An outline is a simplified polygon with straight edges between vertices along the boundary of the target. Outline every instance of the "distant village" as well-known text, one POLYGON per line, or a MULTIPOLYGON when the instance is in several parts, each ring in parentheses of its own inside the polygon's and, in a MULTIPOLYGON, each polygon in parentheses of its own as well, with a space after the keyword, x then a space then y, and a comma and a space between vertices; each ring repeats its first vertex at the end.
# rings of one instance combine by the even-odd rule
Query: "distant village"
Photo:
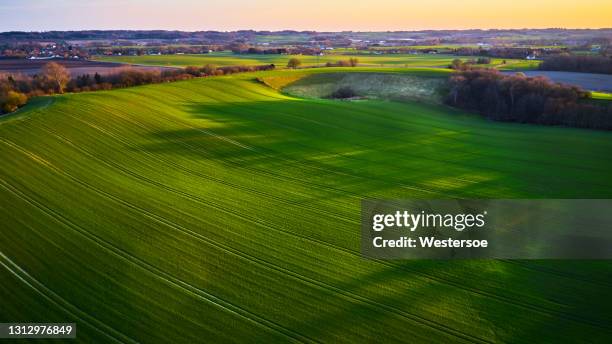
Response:
POLYGON ((197 32, 193 33, 156 31, 115 31, 24 33, 14 32, 0 33, 0 58, 49 59, 53 58, 74 59, 88 59, 92 56, 125 56, 191 54, 206 54, 218 51, 231 51, 236 54, 284 54, 313 55, 367 53, 378 55, 391 54, 451 54, 465 56, 482 56, 536 60, 551 55, 570 52, 610 55, 612 51, 612 30, 569 30, 549 29, 521 31, 519 35, 514 30, 504 31, 493 30, 404 32, 372 33, 347 32, 335 33, 300 32, 291 31, 271 32, 241 31, 228 33, 218 32, 197 32), (577 31, 569 36, 567 31, 577 31))

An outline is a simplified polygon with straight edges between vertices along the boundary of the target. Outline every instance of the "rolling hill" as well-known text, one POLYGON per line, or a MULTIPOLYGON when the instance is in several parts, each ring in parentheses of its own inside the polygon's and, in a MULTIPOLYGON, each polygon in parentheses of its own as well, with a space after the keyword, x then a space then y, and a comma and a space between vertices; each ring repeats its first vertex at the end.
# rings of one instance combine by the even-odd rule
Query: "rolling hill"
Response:
POLYGON ((0 119, 0 224, 0 321, 76 321, 78 338, 84 342, 181 342, 282 341, 309 342, 532 342, 534 337, 549 342, 581 341, 586 332, 594 342, 607 342, 612 337, 612 263, 603 261, 374 261, 360 257, 359 205, 362 198, 611 198, 612 136, 607 132, 489 122, 475 115, 425 103, 376 100, 350 102, 290 97, 260 82, 256 78, 287 78, 291 72, 264 72, 193 80, 110 91, 38 98, 17 113, 0 119))

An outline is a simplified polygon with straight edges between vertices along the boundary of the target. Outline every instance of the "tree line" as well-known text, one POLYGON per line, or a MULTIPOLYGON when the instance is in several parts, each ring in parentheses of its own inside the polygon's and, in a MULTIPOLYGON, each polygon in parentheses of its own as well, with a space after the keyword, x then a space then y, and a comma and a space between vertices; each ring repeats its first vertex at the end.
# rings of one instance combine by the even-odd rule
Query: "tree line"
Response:
POLYGON ((257 66, 228 66, 218 67, 211 65, 200 67, 190 66, 184 69, 168 70, 146 69, 139 69, 127 66, 109 74, 102 75, 98 73, 80 75, 72 79, 69 72, 64 66, 55 62, 51 62, 43 66, 41 73, 30 76, 26 75, 0 74, 0 114, 11 112, 26 104, 29 98, 42 95, 61 94, 65 92, 78 92, 104 90, 189 79, 195 77, 217 76, 256 71, 271 70, 275 68, 274 64, 257 66))
POLYGON ((593 73, 612 74, 612 56, 586 55, 571 55, 563 54, 561 55, 550 56, 544 59, 539 68, 540 70, 557 71, 565 71, 578 72, 593 73))
POLYGON ((447 104, 464 109, 476 111, 492 120, 550 125, 562 125, 574 127, 612 130, 612 102, 600 102, 592 100, 590 93, 577 86, 555 83, 544 77, 527 77, 521 73, 513 75, 505 75, 496 70, 490 69, 469 69, 456 72, 449 80, 449 91, 445 100, 447 104))
MULTIPOLYGON (((474 65, 482 65, 489 64, 491 63, 491 59, 487 57, 479 57, 476 59, 469 59, 465 62, 460 59, 454 59, 449 66, 450 69, 461 70, 470 69, 474 65)), ((504 64, 506 63, 505 60, 501 63, 504 64)))
MULTIPOLYGON (((360 61, 356 58, 350 58, 346 60, 341 60, 334 62, 327 62, 324 67, 356 67, 360 61)), ((288 68, 297 68, 302 65, 302 61, 299 59, 294 57, 289 59, 287 65, 288 68)))
POLYGON ((495 47, 487 49, 480 48, 460 47, 462 48, 453 49, 453 53, 458 56, 485 56, 497 58, 514 59, 523 59, 527 56, 531 55, 542 56, 549 56, 565 53, 567 53, 568 49, 560 47, 556 48, 549 48, 519 47, 495 47))
POLYGON ((341 60, 334 62, 328 62, 324 65, 327 67, 356 67, 360 61, 356 58, 350 58, 346 60, 341 60))

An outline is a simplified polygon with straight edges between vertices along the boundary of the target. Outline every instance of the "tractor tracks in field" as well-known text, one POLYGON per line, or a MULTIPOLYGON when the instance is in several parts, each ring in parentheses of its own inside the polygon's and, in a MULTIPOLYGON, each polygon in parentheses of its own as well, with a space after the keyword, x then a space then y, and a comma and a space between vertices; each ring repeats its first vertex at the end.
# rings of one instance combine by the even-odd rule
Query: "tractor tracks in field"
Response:
MULTIPOLYGON (((567 320, 574 321, 608 329, 610 328, 603 323, 575 316, 569 313, 559 311, 543 306, 534 304, 498 294, 484 291, 474 288, 467 287, 462 284, 449 279, 437 276, 383 261, 379 261, 380 264, 394 268, 399 268, 408 272, 415 273, 427 279, 451 286, 482 296, 498 300, 498 301, 517 306, 544 314, 560 316, 567 320)), ((154 185, 158 187, 187 199, 236 217, 244 221, 248 222, 251 220, 199 197, 171 187, 159 182, 150 179, 122 167, 116 164, 108 162, 95 156, 79 147, 82 152, 109 166, 133 177, 145 183, 154 185)), ((264 223, 254 222, 254 224, 305 240, 318 243, 320 245, 330 247, 344 252, 359 257, 359 253, 327 242, 296 234, 295 233, 272 227, 264 223)), ((120 142, 126 144, 121 138, 115 137, 111 132, 104 132, 120 142)), ((231 187, 235 187, 235 184, 224 182, 222 183, 231 187)), ((319 209, 307 208, 305 210, 315 211, 319 212, 319 209)), ((271 196, 280 201, 285 202, 280 197, 271 196)), ((252 191, 252 189, 241 187, 246 191, 252 191)), ((358 198, 356 194, 352 195, 358 198)), ((188 216, 192 215, 183 213, 188 216)), ((343 219, 349 222, 348 219, 343 219)))
MULTIPOLYGON (((161 163, 172 168, 193 176, 252 194, 280 202, 286 205, 309 211, 314 211, 318 209, 304 205, 299 201, 288 201, 281 197, 262 191, 223 180, 182 166, 176 165, 147 152, 142 152, 142 154, 150 158, 149 160, 156 160, 161 163)), ((58 139, 74 148, 83 154, 125 175, 130 175, 148 184, 162 184, 154 181, 128 169, 114 162, 99 157, 77 145, 65 137, 55 133, 50 128, 41 128, 58 139)), ((338 220, 355 225, 359 224, 359 222, 332 212, 323 210, 317 210, 321 213, 338 220)), ((127 144, 125 141, 108 133, 105 133, 122 144, 127 144)), ((145 162, 144 164, 153 171, 157 167, 145 162)), ((284 180, 281 175, 274 175, 280 180, 284 180)), ((318 188, 323 191, 328 191, 330 190, 320 187, 318 188)), ((256 169, 250 169, 251 172, 260 172, 256 169)), ((313 185, 319 186, 317 183, 313 185)), ((172 190, 178 191, 176 188, 172 190)), ((300 180, 296 178, 295 181, 300 180)))
POLYGON ((13 194, 17 197, 30 204, 46 215, 53 219, 64 226, 78 233, 96 244, 96 245, 133 265, 137 266, 163 281, 203 300, 221 309, 262 327, 270 329, 296 341, 307 343, 315 343, 317 341, 296 332, 241 308, 231 303, 221 299, 205 291, 179 279, 173 276, 120 248, 74 223, 57 212, 33 199, 24 194, 11 184, 0 178, 0 186, 13 194))
POLYGON ((12 275, 47 300, 75 319, 80 320, 79 326, 83 324, 102 334, 114 342, 123 343, 138 343, 136 341, 78 308, 54 292, 32 276, 8 257, 4 253, 0 251, 0 266, 2 266, 12 275))
MULTIPOLYGON (((96 188, 71 175, 66 176, 89 189, 126 206, 176 230, 224 250, 228 250, 244 259, 258 262, 262 265, 306 282, 323 287, 338 293, 346 295, 346 291, 342 292, 337 288, 327 283, 307 277, 282 267, 273 264, 254 256, 232 248, 199 234, 157 215, 153 214, 142 208, 96 188)), ((584 323, 594 326, 607 328, 602 324, 537 305, 502 296, 498 294, 488 292, 464 286, 460 283, 416 270, 381 261, 377 262, 391 268, 398 268, 408 272, 414 273, 424 278, 461 289, 481 296, 491 298, 512 305, 517 306, 544 314, 560 316, 568 320, 584 323)), ((335 249, 344 253, 359 257, 359 253, 327 242, 300 235, 270 226, 262 222, 247 218, 194 195, 181 191, 126 170, 118 166, 114 167, 145 183, 151 184, 192 201, 235 217, 254 225, 316 243, 322 246, 335 249)), ((404 312, 400 309, 383 304, 349 292, 349 295, 359 301, 361 297, 380 307, 389 307, 393 313, 404 312)), ((180 213, 193 218, 192 214, 180 213)), ((65 175, 65 172, 55 171, 65 175)), ((421 317, 410 313, 412 316, 421 317)))
MULTIPOLYGON (((390 307, 385 310, 387 310, 394 313, 403 312, 403 311, 387 305, 379 303, 377 301, 368 299, 359 295, 348 292, 337 288, 332 285, 302 275, 273 264, 261 259, 238 250, 236 250, 228 246, 224 246, 228 249, 236 252, 230 252, 244 259, 251 260, 250 257, 253 257, 259 264, 291 276, 308 283, 318 285, 323 288, 330 289, 338 293, 357 300, 363 299, 365 300, 360 302, 368 303, 373 302, 375 303, 373 304, 384 309, 384 307, 390 307)), ((128 173, 134 178, 139 178, 142 182, 150 184, 153 182, 156 187, 163 188, 180 196, 202 204, 202 202, 206 202, 208 207, 214 207, 212 208, 220 207, 198 197, 171 187, 161 183, 153 181, 145 177, 141 178, 142 176, 135 173, 128 173)), ((259 226, 264 226, 287 235, 295 236, 305 240, 309 240, 317 243, 320 245, 335 249, 352 255, 359 256, 357 252, 320 240, 318 240, 303 236, 277 228, 275 228, 268 226, 264 223, 258 223, 259 226)), ((413 270, 393 264, 389 264, 385 262, 378 262, 384 265, 395 268, 398 268, 418 274, 431 280, 436 280, 441 283, 453 285, 450 281, 437 277, 429 275, 413 270)), ((499 298, 499 295, 473 290, 457 284, 456 287, 473 292, 480 295, 492 298, 499 298)), ((150 213, 146 210, 138 207, 126 201, 116 198, 115 201, 120 202, 124 202, 123 204, 128 207, 132 206, 134 210, 141 212, 144 214, 155 215, 150 213)), ((334 190, 357 197, 357 195, 344 190, 323 186, 313 183, 323 190, 334 190)), ((211 245, 215 245, 213 243, 207 242, 211 240, 206 238, 197 233, 193 232, 191 233, 182 231, 189 236, 194 236, 200 240, 204 241, 211 245)), ((166 219, 162 218, 164 222, 156 221, 168 226, 180 226, 173 229, 178 230, 182 229, 189 231, 189 230, 174 223, 166 219)), ((81 181, 81 185, 89 188, 93 191, 99 193, 104 191, 97 189, 89 184, 81 181)), ((275 176, 282 179, 302 181, 300 182, 304 183, 304 181, 297 178, 293 178, 289 179, 288 176, 284 176, 279 174, 275 176)), ((185 171, 199 176, 201 178, 205 177, 201 174, 197 174, 197 172, 181 167, 185 171)), ((268 197, 273 197, 280 201, 283 199, 263 192, 261 194, 268 197)), ((505 302, 517 305, 516 300, 508 298, 505 302)), ((248 168, 236 163, 239 166, 247 170, 251 170, 261 172, 261 170, 248 168)), ((258 191, 245 187, 240 187, 245 190, 256 193, 258 191)), ((285 161, 291 161, 292 163, 303 164, 303 162, 291 159, 285 161)), ((544 313, 550 314, 557 313, 557 311, 545 311, 544 313)), ((231 187, 239 187, 238 185, 229 183, 231 185, 225 184, 231 187)), ((211 179, 220 183, 224 181, 215 178, 211 179)), ((416 316, 423 321, 428 322, 429 320, 416 316)), ((574 321, 586 322, 583 320, 570 319, 574 321)), ((187 144, 186 143, 185 146, 190 147, 190 149, 196 149, 187 144)), ((304 209, 314 211, 314 208, 306 208, 304 209)), ((75 178, 73 180, 77 181, 76 178, 70 175, 68 178, 75 178)), ((111 135, 111 132, 106 131, 106 135, 111 135)), ((542 312, 542 309, 532 309, 537 311, 542 312)), ((320 167, 312 166, 312 168, 321 169, 320 167)), ((109 194, 105 194, 109 197, 116 197, 109 194)), ((335 171, 327 170, 336 173, 340 173, 339 171, 335 171)), ((200 130, 196 127, 190 126, 191 128, 200 130)), ((65 172, 57 171, 55 172, 64 174, 65 172)), ((473 341, 467 336, 466 340, 473 341)), ((231 214, 235 216, 240 216, 236 214, 231 214)), ((97 128, 102 131, 105 129, 97 128)), ((317 212, 321 212, 321 210, 316 210, 317 212)), ((344 219, 352 222, 350 219, 344 219)), ((149 264, 143 261, 141 261, 145 264, 149 264)), ((415 321, 420 322, 418 320, 412 319, 415 321)), ((199 149, 198 153, 202 153, 199 149)), ((225 209, 217 209, 221 211, 225 209)), ((444 331, 444 329, 440 329, 439 330, 444 331)), ((477 341, 479 339, 472 339, 477 341)), ((183 144, 181 141, 179 144, 183 144)), ((119 168, 116 165, 115 168, 119 168)), ((128 169, 127 172, 131 172, 128 169)), ((112 245, 109 242, 108 245, 112 245)), ((137 257, 131 256, 137 259, 137 257)), ((104 161, 99 159, 97 160, 104 161)))
MULTIPOLYGON (((270 270, 275 271, 319 288, 333 292, 347 298, 412 321, 418 324, 473 343, 491 343, 490 341, 483 339, 431 320, 344 290, 333 286, 329 284, 300 274, 268 262, 262 259, 233 248, 214 240, 207 238, 200 234, 146 210, 97 188, 79 179, 64 171, 48 166, 57 173, 64 176, 104 197, 131 209, 167 227, 180 232, 200 241, 217 248, 224 252, 228 253, 250 262, 255 263, 270 270)), ((263 223, 241 216, 203 200, 192 197, 185 193, 170 188, 162 184, 146 179, 151 183, 170 191, 209 207, 239 218, 246 222, 279 232, 288 233, 263 223)), ((152 273, 159 272, 164 279, 171 283, 173 278, 184 284, 188 283, 174 277, 161 269, 157 268, 111 244, 64 218, 63 223, 68 224, 72 227, 77 227, 86 232, 100 245, 103 241, 107 245, 123 253, 148 266, 147 270, 152 273)), ((51 212, 62 218, 64 217, 47 208, 51 212)), ((0 179, 0 183, 8 183, 0 179)), ((31 205, 36 201, 30 200, 31 205)), ((308 338, 311 342, 315 340, 308 338)), ((188 285, 192 288, 198 288, 188 285)))
MULTIPOLYGON (((163 184, 159 183, 158 187, 163 187, 168 191, 173 192, 193 201, 195 201, 192 195, 173 188, 168 189, 169 187, 163 184)), ((322 186, 312 183, 317 186, 322 190, 333 190, 337 192, 341 192, 346 195, 351 195, 352 197, 359 198, 358 195, 341 189, 332 188, 327 186, 322 186)), ((314 240, 316 242, 322 245, 345 251, 346 252, 353 255, 359 255, 354 251, 348 250, 326 242, 314 240)), ((265 171, 268 175, 273 175, 277 178, 282 179, 299 181, 303 183, 306 181, 295 178, 289 178, 289 176, 280 175, 269 173, 265 171)), ((284 231, 280 229, 274 228, 274 230, 287 234, 296 236, 304 239, 313 241, 313 239, 297 235, 294 233, 284 231)), ((238 163, 232 162, 238 166, 247 170, 255 171, 260 173, 263 172, 262 170, 254 169, 242 166, 238 163)), ((201 174, 198 174, 191 170, 180 167, 186 172, 191 173, 195 175, 199 175, 200 179, 205 177, 201 174)), ((113 136, 113 138, 118 139, 117 137, 114 137, 112 133, 101 128, 97 127, 97 129, 101 131, 107 135, 113 136)), ((192 150, 196 150, 200 153, 203 153, 196 148, 182 142, 177 143, 182 144, 192 150)), ((293 163, 303 164, 303 162, 291 159, 285 158, 285 161, 289 161, 293 163)), ((266 194, 268 193, 263 193, 259 195, 262 195, 272 197, 280 201, 285 201, 280 198, 266 194)), ((257 193, 257 191, 246 187, 240 187, 244 190, 251 192, 257 193)), ((135 178, 140 178, 141 176, 133 173, 129 173, 135 178)), ((482 294, 481 292, 475 291, 468 288, 463 287, 462 289, 470 290, 477 293, 482 294)), ((326 170, 327 172, 336 173, 342 173, 334 170, 326 170)), ((397 267, 395 264, 380 263, 389 266, 397 267)), ((321 171, 323 169, 317 166, 310 167, 321 171)), ((145 180, 140 180, 146 183, 150 183, 153 182, 149 179, 145 180)), ((451 284, 450 282, 443 279, 441 283, 451 284)), ((217 182, 223 183, 224 181, 217 179, 212 179, 217 182)), ((509 302, 514 304, 516 300, 509 299, 508 303, 509 302)), ((235 183, 227 186, 238 187, 235 183)), ((349 219, 344 218, 345 221, 354 222, 349 219)), ((421 275, 425 275, 421 272, 418 272, 412 271, 421 275)), ((307 210, 314 210, 314 208, 304 208, 307 210)), ((191 126, 187 126, 195 129, 199 129, 199 128, 191 126)), ((319 208, 316 212, 322 212, 319 208)), ((202 198, 198 200, 202 203, 202 198)), ((432 279, 431 275, 429 279, 432 279)), ((126 172, 131 172, 129 170, 126 172)), ((161 159, 158 160, 162 161, 161 159)))
POLYGON ((24 107, 19 108, 13 112, 2 115, 0 115, 0 125, 17 121, 21 122, 30 120, 34 114, 37 114, 51 105, 57 100, 54 96, 39 96, 46 98, 44 104, 39 104, 38 107, 31 110, 29 116, 19 116, 28 108, 28 104, 24 107))
MULTIPOLYGON (((391 185, 424 193, 434 194, 446 197, 456 197, 451 194, 445 193, 439 191, 418 186, 405 184, 399 181, 392 182, 380 178, 366 177, 360 175, 354 174, 351 170, 335 168, 331 169, 327 166, 323 166, 318 162, 308 159, 298 160, 282 153, 261 147, 253 147, 249 150, 255 151, 259 154, 258 158, 273 158, 288 163, 288 165, 297 167, 319 173, 327 173, 369 181, 375 181, 387 185, 391 185)), ((361 195, 337 188, 329 186, 322 186, 318 184, 309 182, 299 178, 286 175, 252 167, 245 166, 236 161, 224 160, 224 162, 241 169, 259 174, 264 174, 279 180, 286 180, 300 183, 325 191, 331 190, 351 197, 360 200, 363 198, 361 195)), ((171 141, 184 147, 195 154, 204 155, 214 158, 210 153, 184 142, 173 140, 171 141)), ((201 131, 201 128, 192 125, 183 121, 177 120, 182 126, 192 130, 201 131)), ((130 145, 122 139, 107 132, 105 133, 127 146, 130 145)), ((137 123, 123 116, 112 114, 118 117, 133 124, 137 125, 137 123)), ((341 156, 348 159, 349 157, 341 153, 332 153, 336 156, 341 156)), ((313 148, 300 144, 296 144, 301 147, 308 148, 313 148)), ((83 123, 95 128, 95 126, 83 121, 83 123)), ((278 126, 277 124, 270 123, 273 125, 278 126)), ((298 130, 297 129, 290 127, 294 130, 298 130)), ((144 129, 146 127, 139 126, 144 129)), ((370 147, 362 146, 366 148, 370 147)))
MULTIPOLYGON (((360 201, 363 197, 356 193, 328 186, 318 184, 289 176, 268 172, 270 171, 254 168, 246 167, 236 162, 230 161, 227 162, 238 168, 248 171, 266 175, 279 180, 295 181, 307 185, 312 188, 328 192, 334 192, 360 201)), ((180 166, 170 164, 157 156, 153 156, 147 152, 142 153, 173 168, 179 169, 189 174, 220 183, 228 186, 273 199, 278 200, 290 205, 296 206, 295 202, 288 202, 276 196, 232 183, 205 175, 193 170, 180 166)), ((578 276, 540 269, 539 272, 549 272, 564 277, 592 283, 598 283, 597 281, 585 279, 580 279, 578 276)), ((140 127, 145 130, 150 129, 137 122, 119 115, 120 118, 140 127)), ((190 150, 205 153, 198 149, 182 142, 172 141, 183 146, 190 150)), ((292 159, 281 157, 282 160, 296 164, 303 164, 304 162, 292 159)), ((359 224, 359 222, 345 217, 340 217, 340 219, 353 224, 359 224)), ((331 173, 344 174, 344 172, 326 169, 322 171, 331 173)), ((128 143, 113 135, 113 138, 128 146, 128 143)), ((330 213, 317 208, 316 211, 330 216, 330 213)), ((436 191, 415 188, 415 190, 436 193, 436 191)), ((315 170, 322 170, 319 166, 306 166, 315 170)), ((506 260, 499 260, 508 263, 514 263, 518 265, 518 263, 506 260)), ((610 286, 601 281, 601 285, 610 286)), ((523 264, 524 268, 529 269, 527 265, 523 264)), ((314 208, 303 208, 306 210, 311 210, 314 208)), ((267 122, 271 125, 275 125, 273 122, 267 122)), ((289 129, 298 130, 295 127, 289 129)), ((465 180, 457 178, 455 179, 464 181, 465 180)), ((341 154, 335 154, 339 156, 344 156, 341 154)), ((355 175, 349 175, 355 177, 360 177, 355 175)), ((339 216, 332 216, 338 219, 339 216)), ((189 127, 188 123, 184 125, 189 127)), ((278 152, 269 152, 271 154, 278 152)), ((453 197, 453 195, 445 195, 453 197)), ((434 160, 440 162, 440 160, 434 160)))
MULTIPOLYGON (((319 162, 307 159, 298 160, 282 153, 260 147, 249 147, 249 150, 261 153, 259 157, 272 158, 288 163, 289 165, 311 170, 318 173, 322 172, 369 181, 373 181, 406 189, 423 193, 434 194, 443 197, 448 197, 453 198, 458 196, 452 194, 421 186, 406 184, 400 181, 391 181, 372 176, 366 177, 355 174, 351 170, 335 168, 331 169, 327 166, 323 165, 319 162)), ((267 175, 280 180, 289 180, 301 183, 320 190, 327 191, 332 190, 356 199, 361 200, 363 196, 330 186, 322 186, 297 178, 256 168, 244 166, 239 163, 234 161, 226 160, 225 162, 234 166, 245 170, 267 175)), ((122 139, 112 134, 107 131, 76 117, 72 116, 71 117, 112 137, 127 146, 130 145, 122 139)), ((202 150, 187 143, 173 140, 171 141, 186 148, 195 154, 203 154, 210 156, 208 152, 202 150)), ((125 116, 119 115, 114 112, 110 114, 146 130, 150 130, 141 124, 125 116)), ((176 121, 185 127, 194 130, 199 131, 204 130, 178 119, 176 121)), ((347 159, 361 161, 367 161, 339 153, 333 153, 333 155, 347 159)), ((423 157, 425 159, 437 162, 456 164, 456 163, 423 157)), ((286 127, 275 123, 264 120, 267 123, 273 126, 277 126, 286 127)), ((467 182, 474 183, 476 182, 458 178, 453 178, 462 182, 467 182)), ((301 147, 308 148, 314 148, 303 144, 293 143, 301 147)), ((230 139, 224 136, 218 135, 213 135, 220 139, 230 139)), ((356 146, 368 149, 371 148, 357 143, 356 146)), ((305 119, 291 115, 287 116, 303 120, 305 119)), ((290 130, 299 130, 295 128, 288 126, 290 130)), ((395 154, 399 157, 401 155, 391 152, 388 154, 395 154)), ((403 155, 400 157, 404 158, 407 156, 403 155)), ((214 97, 207 96, 214 100, 214 97)), ((349 222, 354 220, 347 219, 349 222)), ((286 112, 281 115, 287 115, 286 112)), ((212 132, 208 130, 205 132, 212 132)), ((173 168, 177 167, 172 165, 173 168)))

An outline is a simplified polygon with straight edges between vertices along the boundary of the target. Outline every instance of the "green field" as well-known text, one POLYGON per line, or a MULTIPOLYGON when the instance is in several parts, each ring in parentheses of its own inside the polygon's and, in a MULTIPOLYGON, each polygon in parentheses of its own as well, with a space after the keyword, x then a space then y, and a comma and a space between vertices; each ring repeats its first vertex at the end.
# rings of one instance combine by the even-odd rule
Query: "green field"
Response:
POLYGON ((612 263, 604 261, 373 261, 360 257, 360 200, 364 198, 611 198, 612 138, 610 132, 499 123, 437 105, 377 100, 351 102, 290 97, 256 80, 273 80, 278 89, 308 72, 276 72, 199 79, 118 90, 37 98, 17 113, 0 119, 0 221, 0 321, 77 322, 80 342, 261 342, 467 342, 471 343, 514 342, 609 342, 612 337, 612 263))
POLYGON ((596 92, 591 92, 592 97, 593 99, 606 100, 612 100, 612 93, 596 92))
MULTIPOLYGON (((214 53, 197 55, 154 55, 132 56, 99 56, 94 59, 102 61, 146 65, 177 67, 198 66, 209 64, 221 66, 250 65, 275 64, 280 67, 286 66, 288 60, 293 57, 300 59, 304 66, 310 66, 323 65, 327 62, 335 62, 353 57, 358 58, 360 65, 367 66, 419 67, 447 67, 458 56, 448 55, 424 54, 392 54, 386 55, 364 54, 353 54, 347 55, 329 54, 322 56, 300 55, 281 55, 271 54, 267 55, 255 54, 234 54, 230 52, 216 52, 214 53)), ((506 59, 506 64, 502 65, 503 59, 492 59, 491 66, 509 70, 516 69, 534 69, 537 65, 538 61, 518 60, 506 59)), ((474 57, 460 57, 465 60, 474 57)))

